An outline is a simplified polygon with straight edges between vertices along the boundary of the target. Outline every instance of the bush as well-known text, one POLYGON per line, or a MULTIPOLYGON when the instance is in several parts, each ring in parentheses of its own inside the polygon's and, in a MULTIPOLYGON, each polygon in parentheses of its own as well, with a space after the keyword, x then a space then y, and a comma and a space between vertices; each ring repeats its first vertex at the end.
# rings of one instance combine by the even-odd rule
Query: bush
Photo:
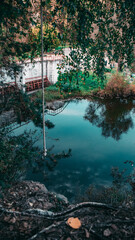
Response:
POLYGON ((114 98, 115 97, 126 97, 131 95, 131 88, 129 84, 124 78, 125 77, 117 73, 113 75, 112 76, 106 85, 104 89, 105 90, 100 91, 100 93, 102 96, 114 98))
POLYGON ((89 71, 86 75, 84 72, 77 72, 73 71, 75 72, 70 72, 60 73, 58 78, 58 82, 56 84, 57 87, 59 87, 60 91, 65 93, 70 92, 75 93, 79 93, 80 91, 80 95, 82 93, 83 95, 88 94, 93 90, 99 88, 103 89, 106 83, 106 79, 101 79, 99 78, 94 74, 90 72, 89 71))

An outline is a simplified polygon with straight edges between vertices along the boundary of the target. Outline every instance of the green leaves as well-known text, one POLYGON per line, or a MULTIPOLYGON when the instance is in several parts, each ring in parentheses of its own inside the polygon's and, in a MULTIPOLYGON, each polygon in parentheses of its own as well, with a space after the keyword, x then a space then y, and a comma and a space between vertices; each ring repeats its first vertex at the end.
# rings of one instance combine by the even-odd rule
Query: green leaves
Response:
MULTIPOLYGON (((43 44, 44 52, 46 52, 50 51, 55 48, 59 46, 60 44, 60 40, 58 33, 54 27, 45 23, 43 25, 43 44)), ((29 33, 28 37, 31 44, 30 46, 31 48, 29 54, 30 54, 32 59, 36 57, 41 55, 41 29, 40 25, 37 26, 32 28, 29 33)))
POLYGON ((1 47, 1 53, 2 57, 0 60, 0 67, 4 67, 9 66, 12 61, 12 57, 17 57, 21 55, 25 50, 26 52, 26 45, 28 45, 28 43, 26 43, 26 38, 24 42, 24 38, 29 27, 30 21, 30 14, 31 14, 28 8, 31 7, 31 1, 29 0, 22 1, 14 0, 13 1, 7 0, 1 0, 0 7, 0 21, 1 43, 0 41, 1 47))
MULTIPOLYGON (((103 57, 107 55, 111 64, 111 61, 121 62, 121 70, 126 63, 128 67, 132 64, 134 55, 134 49, 133 45, 135 37, 134 32, 135 21, 134 14, 134 1, 126 0, 99 1, 89 0, 88 1, 82 0, 75 0, 71 1, 67 0, 57 0, 53 5, 54 9, 50 0, 42 1, 43 7, 44 31, 43 41, 44 43, 44 51, 47 52, 57 47, 68 43, 73 49, 77 49, 77 51, 72 52, 72 56, 70 66, 72 66, 74 60, 75 62, 74 67, 79 68, 80 56, 81 51, 81 57, 84 63, 83 64, 86 70, 94 69, 98 76, 103 78, 104 70, 104 64, 103 57), (90 58, 94 59, 92 67, 91 65, 90 58)), ((35 6, 38 14, 40 15, 40 1, 35 1, 33 6, 31 8, 31 1, 29 0, 22 1, 16 0, 12 1, 6 0, 1 0, 0 16, 1 50, 0 66, 9 66, 11 60, 12 63, 12 58, 20 59, 27 58, 31 55, 31 60, 41 53, 41 42, 39 20, 38 16, 35 19, 35 6), (35 35, 31 29, 31 25, 36 26, 35 29, 39 30, 35 35)))
MULTIPOLYGON (((97 75, 102 79, 104 74, 105 68, 104 57, 108 55, 109 61, 121 62, 122 66, 126 63, 129 67, 133 60, 133 49, 134 29, 133 24, 135 26, 133 1, 127 0, 123 2, 122 0, 105 1, 83 1, 85 0, 77 1, 78 0, 71 1, 66 1, 57 1, 59 7, 61 5, 61 14, 65 23, 65 29, 67 40, 72 48, 73 49, 71 59, 70 66, 72 66, 73 58, 76 63, 79 62, 80 56, 80 52, 82 52, 82 60, 85 66, 89 71, 91 67, 97 75), (93 66, 90 66, 89 61, 89 54, 93 60, 93 66), (64 10, 65 18, 62 14, 64 10), (77 52, 73 51, 78 48, 77 52)), ((75 65, 74 63, 74 68, 77 70, 79 64, 75 65)), ((59 20, 57 26, 60 24, 59 20)))
POLYGON ((35 133, 25 133, 18 136, 9 135, 8 132, 9 129, 0 129, 0 147, 1 151, 0 158, 0 182, 2 183, 6 183, 10 184, 11 182, 16 180, 17 178, 21 176, 27 165, 29 165, 29 162, 32 161, 36 160, 38 158, 37 149, 36 147, 33 147, 33 141, 31 136, 35 133))
POLYGON ((16 92, 14 88, 14 93, 12 93, 1 98, 0 109, 0 113, 5 112, 3 111, 8 111, 12 109, 17 118, 16 119, 17 123, 19 124, 22 122, 26 122, 30 120, 32 120, 36 126, 42 127, 42 115, 41 117, 42 110, 42 106, 40 98, 39 100, 38 98, 33 101, 34 100, 30 99, 28 95, 18 90, 17 88, 16 92))

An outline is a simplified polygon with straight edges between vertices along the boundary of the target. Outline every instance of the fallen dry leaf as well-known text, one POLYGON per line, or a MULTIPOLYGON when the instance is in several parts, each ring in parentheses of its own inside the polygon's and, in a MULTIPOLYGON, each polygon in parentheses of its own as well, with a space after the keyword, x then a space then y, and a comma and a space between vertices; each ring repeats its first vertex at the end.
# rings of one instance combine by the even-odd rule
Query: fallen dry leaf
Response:
POLYGON ((24 228, 27 228, 28 227, 28 223, 26 222, 24 222, 23 225, 24 228))
POLYGON ((75 229, 79 229, 81 227, 81 223, 79 219, 77 218, 70 217, 69 219, 68 217, 67 223, 69 226, 75 229))
POLYGON ((104 236, 108 237, 109 236, 112 234, 110 230, 109 229, 105 229, 107 230, 104 230, 104 236))
POLYGON ((32 201, 31 203, 30 201, 29 204, 32 208, 33 204, 32 201))
POLYGON ((87 229, 83 229, 85 230, 86 238, 89 238, 90 236, 90 234, 87 229))
POLYGON ((4 219, 5 222, 8 222, 10 220, 10 216, 5 216, 4 219))

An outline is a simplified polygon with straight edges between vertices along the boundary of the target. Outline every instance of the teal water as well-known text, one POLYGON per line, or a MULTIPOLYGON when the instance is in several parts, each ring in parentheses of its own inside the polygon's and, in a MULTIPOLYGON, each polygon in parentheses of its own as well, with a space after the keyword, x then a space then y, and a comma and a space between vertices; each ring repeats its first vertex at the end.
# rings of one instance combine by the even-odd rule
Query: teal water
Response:
MULTIPOLYGON (((111 185, 112 180, 111 171, 112 167, 118 167, 120 171, 126 168, 128 174, 134 170, 132 165, 123 163, 128 160, 133 162, 135 158, 135 130, 134 126, 135 122, 135 106, 134 102, 118 101, 113 102, 93 101, 82 100, 78 101, 71 101, 61 113, 55 116, 46 115, 46 120, 50 120, 56 126, 51 129, 46 129, 46 141, 48 150, 54 144, 52 151, 55 154, 63 151, 67 152, 71 148, 71 156, 67 158, 63 158, 57 161, 56 167, 51 171, 44 169, 44 175, 40 172, 35 173, 29 169, 26 174, 25 178, 44 183, 50 191, 54 191, 63 194, 69 198, 73 198, 78 194, 84 193, 91 183, 99 187, 111 185)), ((37 130, 36 134, 39 138, 37 145, 42 149, 42 134, 41 129, 35 127, 33 123, 29 123, 28 125, 16 131, 22 131, 30 129, 37 130)))

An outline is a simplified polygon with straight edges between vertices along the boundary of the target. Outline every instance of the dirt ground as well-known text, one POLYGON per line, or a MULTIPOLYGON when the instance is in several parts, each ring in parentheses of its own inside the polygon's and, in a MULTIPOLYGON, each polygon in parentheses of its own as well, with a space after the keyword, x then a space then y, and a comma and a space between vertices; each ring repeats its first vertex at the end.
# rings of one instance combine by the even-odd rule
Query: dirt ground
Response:
POLYGON ((108 207, 105 208, 104 206, 98 207, 93 205, 93 207, 89 207, 84 205, 75 210, 73 205, 67 202, 66 198, 63 196, 55 194, 48 192, 44 185, 37 182, 28 181, 24 181, 16 184, 3 193, 1 190, 0 207, 0 240, 29 240, 36 239, 43 240, 43 239, 50 240, 82 240, 89 239, 93 240, 97 239, 130 240, 135 240, 135 209, 130 207, 120 207, 112 209, 108 207), (28 212, 28 210, 33 209, 40 209, 50 211, 56 214, 60 212, 66 211, 72 208, 71 212, 57 217, 52 217, 48 218, 44 216, 39 215, 28 212), (77 218, 81 221, 81 225, 77 230, 67 224, 67 220, 71 217, 77 218))

